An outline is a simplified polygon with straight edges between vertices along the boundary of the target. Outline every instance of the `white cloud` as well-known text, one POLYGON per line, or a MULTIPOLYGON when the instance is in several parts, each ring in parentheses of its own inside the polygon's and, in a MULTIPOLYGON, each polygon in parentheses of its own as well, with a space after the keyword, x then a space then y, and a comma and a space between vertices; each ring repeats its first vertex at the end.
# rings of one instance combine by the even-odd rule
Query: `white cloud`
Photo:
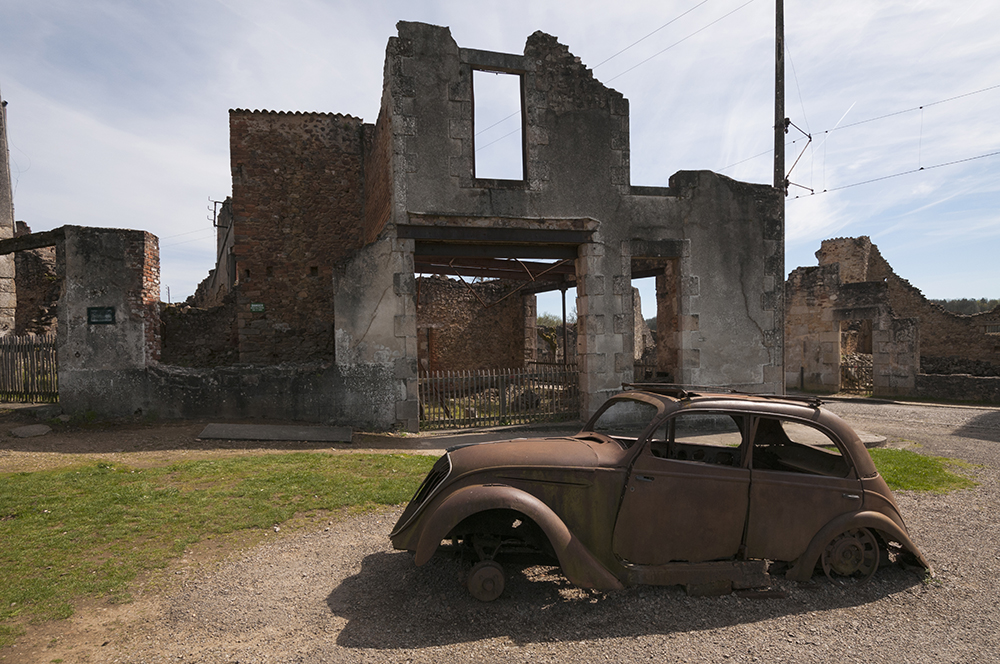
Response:
MULTIPOLYGON (((343 112, 374 121, 380 103, 384 51, 399 19, 448 25, 460 46, 521 53, 526 37, 537 29, 553 34, 590 68, 698 4, 700 0, 664 4, 644 0, 561 2, 359 1, 171 0, 155 3, 6 0, 0 31, 0 88, 9 102, 11 156, 17 167, 17 215, 39 230, 64 223, 143 228, 162 236, 162 278, 175 300, 188 294, 214 264, 213 240, 179 234, 206 227, 205 204, 229 193, 228 108, 343 112)), ((998 267, 980 248, 996 244, 1000 203, 1000 156, 934 169, 938 165, 1000 150, 1000 127, 995 120, 1000 88, 939 104, 929 104, 1000 84, 1000 6, 987 0, 956 4, 948 0, 845 0, 833 2, 786 3, 786 115, 815 138, 790 179, 819 193, 788 202, 787 269, 810 257, 824 237, 866 234, 878 238, 880 249, 911 268, 910 281, 958 288, 947 296, 997 296, 998 267), (851 126, 857 122, 921 106, 925 109, 851 126), (923 167, 920 173, 849 186, 923 167)), ((758 0, 706 29, 745 0, 711 0, 594 71, 597 77, 630 99, 633 183, 663 186, 674 171, 707 168, 754 182, 771 182, 771 156, 750 159, 772 145, 773 3, 758 0)), ((798 157, 802 141, 787 149, 788 166, 798 157)))

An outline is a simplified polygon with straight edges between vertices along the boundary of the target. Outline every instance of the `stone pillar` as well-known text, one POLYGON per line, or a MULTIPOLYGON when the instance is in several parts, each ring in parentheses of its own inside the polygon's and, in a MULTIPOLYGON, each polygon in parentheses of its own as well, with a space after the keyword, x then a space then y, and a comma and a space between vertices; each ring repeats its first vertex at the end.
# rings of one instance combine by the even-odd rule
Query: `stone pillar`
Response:
MULTIPOLYGON (((6 110, 7 102, 0 97, 0 240, 14 238, 14 215, 7 140, 7 123, 6 110)), ((15 259, 13 254, 0 255, 0 336, 13 333, 15 323, 16 299, 14 279, 15 259)))
POLYGON ((577 320, 578 332, 577 341, 581 399, 581 419, 587 419, 611 396, 621 390, 622 383, 633 380, 634 363, 633 356, 633 315, 630 264, 630 256, 610 246, 598 243, 581 244, 577 261, 577 320))
POLYGON ((388 429, 395 427, 415 432, 419 427, 417 330, 415 293, 416 287, 413 269, 413 240, 401 240, 388 236, 363 248, 345 264, 334 280, 335 340, 335 357, 352 395, 366 400, 367 407, 378 412, 378 424, 388 429))
POLYGON ((914 318, 896 319, 886 315, 876 322, 872 335, 873 350, 874 396, 908 396, 916 393, 916 376, 919 371, 920 361, 919 338, 919 319, 914 318))

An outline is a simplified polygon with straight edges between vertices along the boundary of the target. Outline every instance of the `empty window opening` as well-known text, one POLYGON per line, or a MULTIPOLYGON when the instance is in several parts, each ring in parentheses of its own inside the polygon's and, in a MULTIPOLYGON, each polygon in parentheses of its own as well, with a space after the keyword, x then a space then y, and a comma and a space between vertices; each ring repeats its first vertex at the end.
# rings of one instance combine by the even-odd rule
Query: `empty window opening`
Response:
POLYGON ((536 333, 538 338, 537 347, 536 364, 551 365, 577 365, 577 292, 575 287, 570 287, 564 291, 556 290, 536 294, 536 333))
POLYGON ((524 161, 521 75, 508 73, 474 70, 473 75, 475 171, 475 177, 480 178, 512 180, 524 180, 524 161))

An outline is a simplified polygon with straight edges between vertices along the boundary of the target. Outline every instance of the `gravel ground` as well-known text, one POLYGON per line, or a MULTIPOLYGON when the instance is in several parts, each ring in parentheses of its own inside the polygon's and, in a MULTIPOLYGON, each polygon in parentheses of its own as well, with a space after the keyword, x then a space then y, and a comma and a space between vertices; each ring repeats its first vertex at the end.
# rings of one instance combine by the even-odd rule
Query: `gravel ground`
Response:
POLYGON ((970 461, 977 488, 942 495, 897 492, 911 535, 935 567, 937 578, 926 582, 918 573, 895 567, 881 569, 867 585, 833 583, 820 576, 804 586, 778 578, 766 596, 689 598, 677 587, 643 587, 608 593, 585 591, 568 585, 555 568, 509 569, 507 588, 501 599, 487 605, 470 598, 462 586, 462 568, 455 560, 440 556, 418 569, 408 553, 392 551, 387 537, 400 509, 345 519, 274 539, 222 563, 198 565, 185 560, 171 570, 173 578, 124 607, 85 606, 53 636, 47 648, 35 633, 34 648, 4 651, 4 661, 33 662, 71 661, 144 663, 209 662, 437 662, 441 661, 598 662, 984 662, 1000 660, 1000 518, 1000 410, 843 402, 829 405, 858 428, 887 436, 891 445, 970 461))

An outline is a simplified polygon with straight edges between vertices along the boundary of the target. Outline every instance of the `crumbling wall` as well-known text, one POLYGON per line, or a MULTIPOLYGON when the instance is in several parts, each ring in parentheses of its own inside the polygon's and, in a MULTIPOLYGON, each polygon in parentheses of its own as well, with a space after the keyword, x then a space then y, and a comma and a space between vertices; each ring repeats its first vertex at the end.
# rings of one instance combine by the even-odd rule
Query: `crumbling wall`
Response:
POLYGON ((417 307, 418 359, 422 371, 445 371, 519 368, 524 366, 524 321, 522 313, 522 295, 517 289, 519 284, 508 281, 493 281, 464 284, 460 281, 439 276, 417 279, 417 307))
POLYGON ((785 353, 786 387, 814 392, 833 392, 838 390, 840 385, 840 322, 834 318, 833 312, 840 285, 839 264, 814 267, 799 267, 791 273, 786 283, 785 306, 785 353))
POLYGON ((840 263, 842 272, 846 264, 852 281, 885 282, 888 287, 888 302, 895 317, 917 319, 920 327, 921 364, 942 374, 950 368, 962 368, 976 371, 980 375, 987 375, 1000 368, 1000 333, 990 333, 1000 322, 1000 310, 972 315, 955 314, 928 300, 921 291, 895 273, 893 269, 867 236, 855 238, 837 238, 824 241, 817 255, 821 265, 840 263))
POLYGON ((238 364, 238 331, 236 323, 236 298, 232 294, 219 305, 208 309, 182 304, 161 306, 162 344, 161 362, 166 365, 185 367, 214 367, 238 364))
MULTIPOLYGON (((39 335, 55 334, 57 326, 57 303, 62 284, 62 277, 57 273, 56 248, 52 246, 20 251, 14 254, 15 265, 16 309, 14 333, 18 335, 34 334, 39 335)), ((31 234, 31 228, 22 221, 18 221, 15 237, 31 234)))
POLYGON ((361 245, 364 203, 364 133, 361 119, 324 113, 287 113, 235 110, 229 112, 233 185, 232 207, 238 316, 239 362, 266 364, 334 359, 333 268, 361 245))

